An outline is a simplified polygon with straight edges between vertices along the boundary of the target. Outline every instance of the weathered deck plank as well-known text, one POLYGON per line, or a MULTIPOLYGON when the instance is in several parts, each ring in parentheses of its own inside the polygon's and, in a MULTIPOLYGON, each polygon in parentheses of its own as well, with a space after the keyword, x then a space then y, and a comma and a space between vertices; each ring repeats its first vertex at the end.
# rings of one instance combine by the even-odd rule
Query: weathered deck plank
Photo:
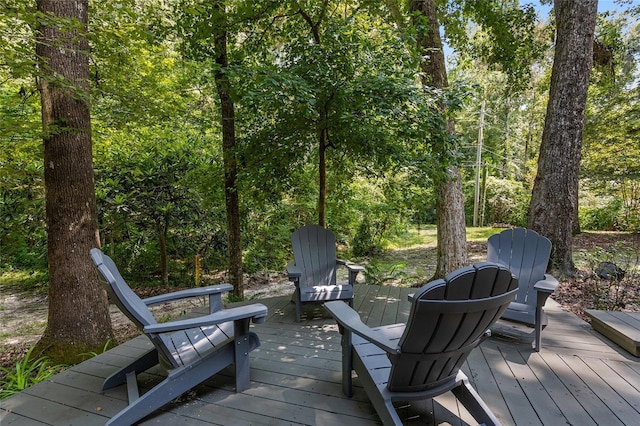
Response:
POLYGON ((543 353, 541 355, 545 362, 560 379, 565 387, 569 392, 577 400, 584 410, 593 420, 597 425, 618 425, 623 424, 616 417, 614 413, 589 387, 585 381, 587 379, 579 376, 566 362, 577 361, 575 357, 568 361, 563 355, 543 353))
POLYGON ((589 388, 598 399, 619 419, 621 423, 626 425, 631 424, 640 425, 640 414, 637 410, 640 400, 640 395, 638 395, 629 402, 622 394, 624 390, 622 383, 613 372, 602 371, 603 374, 598 374, 594 367, 597 368, 598 360, 587 360, 581 359, 565 360, 567 364, 571 363, 571 368, 589 388))
MULTIPOLYGON (((577 317, 551 301, 548 305, 549 325, 542 334, 543 343, 541 353, 532 351, 533 329, 500 320, 493 335, 471 354, 463 368, 480 395, 505 425, 530 424, 534 425, 577 424, 640 425, 640 361, 599 335, 577 317)), ((267 321, 254 327, 263 345, 251 353, 251 388, 240 394, 233 392, 233 369, 229 367, 184 396, 145 419, 141 424, 210 425, 331 425, 335 424, 366 425, 380 424, 374 410, 356 377, 353 399, 344 397, 341 391, 341 344, 337 326, 320 305, 303 305, 301 324, 295 323, 295 309, 288 296, 260 300, 270 309, 267 321)), ((101 424, 126 405, 126 390, 122 386, 103 392, 101 386, 105 377, 151 346, 145 337, 141 336, 104 354, 95 357, 17 395, 0 402, 0 424, 5 425, 82 425, 101 424)), ((416 290, 376 286, 357 286, 354 306, 372 326, 406 321, 409 309, 407 294, 416 290)), ((430 401, 398 405, 399 413, 407 419, 406 424, 472 424, 473 420, 449 393, 430 401)), ((156 368, 140 376, 139 384, 143 390, 163 378, 162 370, 156 368)))
MULTIPOLYGON (((563 416, 561 411, 545 388, 541 386, 537 376, 518 351, 504 351, 502 354, 504 359, 507 363, 513 376, 516 380, 519 387, 530 404, 534 414, 530 418, 536 419, 536 423, 544 425, 553 423, 563 416)), ((517 413, 519 423, 528 419, 519 411, 515 411, 513 405, 510 404, 511 411, 517 413)), ((526 402, 524 405, 526 411, 526 402)))

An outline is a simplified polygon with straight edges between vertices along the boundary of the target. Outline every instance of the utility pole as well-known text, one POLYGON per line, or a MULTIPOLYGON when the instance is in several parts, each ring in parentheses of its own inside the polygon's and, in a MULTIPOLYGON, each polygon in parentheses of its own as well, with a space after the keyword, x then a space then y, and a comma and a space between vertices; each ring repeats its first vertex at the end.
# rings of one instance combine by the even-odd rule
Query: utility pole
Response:
POLYGON ((480 116, 479 121, 479 128, 477 148, 476 158, 476 162, 475 191, 474 203, 473 224, 474 227, 478 226, 478 216, 480 197, 480 185, 481 163, 482 154, 483 136, 484 123, 485 107, 485 100, 483 100, 481 104, 480 116))

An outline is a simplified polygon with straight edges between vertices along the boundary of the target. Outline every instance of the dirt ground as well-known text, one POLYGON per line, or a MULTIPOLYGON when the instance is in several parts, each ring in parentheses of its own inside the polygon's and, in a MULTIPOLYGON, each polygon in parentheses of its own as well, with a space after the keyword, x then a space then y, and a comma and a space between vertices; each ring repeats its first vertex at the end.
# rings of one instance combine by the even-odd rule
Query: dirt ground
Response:
MULTIPOLYGON (((34 295, 18 291, 14 288, 0 285, 0 366, 6 368, 13 365, 38 341, 45 329, 48 315, 48 298, 46 294, 34 295)), ((270 274, 266 276, 247 277, 244 297, 257 299, 293 293, 293 284, 287 281, 285 274, 270 274)), ((204 300, 196 298, 187 301, 161 304, 150 308, 159 321, 170 320, 204 305, 204 300)), ((115 336, 118 343, 122 343, 140 334, 135 326, 127 317, 123 315, 115 305, 110 305, 110 313, 115 336)), ((166 286, 149 286, 134 289, 139 296, 143 298, 176 291, 176 287, 166 286)))
MULTIPOLYGON (((579 269, 577 276, 569 279, 560 279, 561 284, 552 297, 558 302, 581 316, 584 309, 595 308, 640 311, 640 234, 608 232, 580 234, 574 238, 574 258, 579 269), (598 279, 593 276, 593 265, 595 261, 612 261, 608 250, 613 250, 619 245, 629 248, 635 258, 625 258, 624 266, 629 271, 622 281, 614 282, 598 279)), ((47 313, 47 296, 21 293, 7 286, 0 286, 0 366, 10 367, 39 339, 46 325, 47 313)), ((407 273, 399 274, 397 279, 388 281, 392 285, 420 285, 422 280, 428 280, 434 270, 435 249, 425 247, 407 250, 399 250, 385 255, 385 261, 402 263, 407 273)), ((255 299, 293 293, 293 285, 288 282, 284 273, 248 277, 245 286, 246 298, 255 299)), ((112 305, 111 314, 115 334, 119 344, 139 334, 133 324, 112 305)), ((185 303, 161 305, 153 309, 156 318, 167 319, 174 318, 197 307, 199 302, 193 300, 185 303)), ((470 262, 482 261, 486 249, 486 243, 469 242, 470 262)), ((175 290, 175 287, 166 288, 159 286, 135 288, 142 298, 175 290)))

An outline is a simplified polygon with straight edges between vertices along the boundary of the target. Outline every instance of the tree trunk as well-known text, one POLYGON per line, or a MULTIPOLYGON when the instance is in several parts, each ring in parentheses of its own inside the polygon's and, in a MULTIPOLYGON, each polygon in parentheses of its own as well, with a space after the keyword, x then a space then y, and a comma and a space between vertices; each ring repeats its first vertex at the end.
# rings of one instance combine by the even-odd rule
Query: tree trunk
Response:
POLYGON ((326 111, 326 107, 321 115, 321 129, 319 137, 319 171, 319 187, 318 210, 318 224, 323 227, 326 227, 326 190, 327 184, 326 157, 326 153, 328 145, 328 133, 326 111))
POLYGON ((168 260, 167 243, 168 227, 167 223, 165 223, 164 219, 156 219, 156 230, 158 234, 159 240, 160 259, 161 281, 162 285, 169 285, 168 260))
MULTIPOLYGON (((434 179, 436 198, 437 230, 437 264, 434 278, 442 278, 448 273, 469 263, 466 240, 466 229, 463 198, 460 171, 456 166, 445 166, 446 170, 434 174, 434 179)), ((442 43, 439 32, 439 24, 436 12, 436 5, 434 0, 411 0, 410 9, 414 17, 414 26, 417 30, 417 46, 424 59, 421 64, 423 75, 423 85, 442 89, 448 87, 448 82, 442 43)), ((434 147, 434 154, 440 158, 439 164, 446 165, 451 164, 451 153, 444 142, 434 147)), ((454 134, 455 130, 453 120, 447 120, 445 124, 447 134, 454 134)), ((444 115, 445 105, 440 103, 439 108, 444 115)))
POLYGON ((573 276, 575 270, 572 255, 573 233, 577 226, 578 184, 586 101, 590 72, 593 61, 593 44, 598 0, 571 1, 567 0, 556 0, 554 7, 556 18, 556 43, 545 123, 540 150, 537 175, 535 180, 529 209, 528 226, 549 238, 553 245, 549 268, 563 275, 573 276))
POLYGON ((88 66, 86 30, 88 15, 88 0, 65 1, 53 0, 37 0, 37 7, 42 14, 52 17, 38 27, 36 49, 40 70, 39 81, 44 139, 44 173, 46 197, 47 255, 49 274, 49 306, 47 327, 36 347, 57 363, 75 363, 80 361, 78 354, 90 351, 101 351, 107 342, 114 339, 108 309, 107 293, 101 288, 96 271, 89 256, 90 249, 99 245, 91 139, 90 110, 88 88, 88 66), (66 20, 74 20, 82 25, 69 28, 66 20))
MULTIPOLYGON (((243 299, 243 278, 239 199, 237 187, 237 164, 235 150, 235 125, 234 104, 231 98, 230 82, 224 71, 228 67, 227 44, 227 34, 225 29, 216 38, 216 50, 217 54, 216 63, 221 67, 215 74, 215 81, 221 105, 224 174, 225 178, 225 196, 229 258, 229 281, 234 287, 233 295, 239 299, 243 299)), ((217 2, 216 7, 220 8, 221 17, 224 13, 222 2, 217 2)))
MULTIPOLYGON (((323 227, 326 227, 326 203, 327 181, 326 158, 327 149, 330 145, 328 127, 328 113, 331 96, 329 96, 328 100, 319 107, 318 116, 318 152, 319 156, 318 163, 319 188, 317 209, 318 211, 318 224, 323 227)), ((298 11, 304 20, 309 25, 315 45, 320 45, 321 41, 320 36, 320 26, 328 9, 328 0, 323 0, 320 6, 320 12, 315 23, 311 16, 301 8, 298 11)))

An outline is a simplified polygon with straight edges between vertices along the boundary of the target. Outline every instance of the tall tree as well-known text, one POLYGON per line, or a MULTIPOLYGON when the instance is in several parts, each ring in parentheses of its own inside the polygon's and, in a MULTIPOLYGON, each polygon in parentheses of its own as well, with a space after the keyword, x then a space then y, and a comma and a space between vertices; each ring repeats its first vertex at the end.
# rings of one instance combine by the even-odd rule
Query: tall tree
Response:
POLYGON ((176 28, 182 38, 183 52, 188 59, 212 65, 203 72, 203 80, 207 80, 204 86, 214 83, 220 106, 220 120, 222 132, 222 151, 224 175, 224 185, 227 226, 227 248, 229 281, 234 286, 233 295, 238 298, 243 298, 243 277, 240 208, 238 182, 237 144, 235 131, 236 123, 234 99, 232 91, 233 87, 229 62, 230 46, 234 45, 233 36, 237 35, 238 27, 242 22, 245 9, 239 4, 228 6, 229 1, 217 0, 212 2, 200 0, 193 0, 186 2, 176 2, 175 9, 179 17, 176 28), (213 75, 213 81, 209 77, 213 75))
POLYGON ((592 211, 592 222, 585 225, 608 227, 613 226, 621 230, 640 231, 640 146, 636 136, 640 127, 640 92, 637 88, 639 83, 640 55, 640 5, 635 13, 630 10, 598 20, 594 48, 594 67, 591 75, 583 140, 581 189, 587 189, 596 195, 591 207, 587 201, 580 206, 581 214, 592 211))
POLYGON ((597 0, 555 0, 554 9, 556 20, 556 41, 549 96, 536 176, 529 209, 528 226, 549 238, 553 245, 550 267, 564 275, 572 275, 575 271, 572 255, 573 233, 577 226, 578 184, 586 103, 590 72, 593 64, 593 47, 597 10, 597 0))
MULTIPOLYGON (((317 128, 318 138, 318 154, 319 158, 318 162, 319 182, 318 209, 318 225, 326 227, 326 203, 327 181, 327 172, 326 159, 327 149, 330 145, 329 130, 329 111, 333 93, 318 104, 318 115, 319 115, 317 128)), ((301 8, 299 12, 305 21, 309 26, 315 45, 321 45, 320 28, 327 12, 328 0, 323 0, 315 21, 311 15, 301 8)))
MULTIPOLYGON (((433 173, 436 197, 437 231, 437 263, 435 277, 443 277, 448 273, 468 263, 464 206, 460 172, 457 166, 452 162, 452 155, 456 148, 450 144, 452 139, 445 136, 455 134, 454 121, 450 118, 445 118, 442 124, 444 128, 443 137, 433 145, 434 154, 438 159, 438 165, 441 169, 433 173)), ((439 89, 444 89, 448 87, 448 81, 435 0, 411 0, 410 9, 413 15, 413 24, 417 32, 417 42, 419 53, 423 59, 421 63, 423 85, 439 89)), ((440 101, 438 106, 444 118, 447 110, 444 102, 440 101)))
POLYGON ((228 269, 230 282, 234 286, 233 295, 239 298, 243 298, 243 278, 239 199, 237 181, 238 174, 235 148, 236 144, 234 103, 231 96, 231 84, 226 72, 229 66, 227 50, 227 25, 223 23, 226 19, 226 7, 222 1, 215 1, 214 6, 221 23, 220 28, 215 34, 215 47, 217 68, 214 75, 217 91, 220 101, 221 113, 224 179, 229 258, 228 269))
POLYGON ((47 328, 36 346, 57 362, 77 362, 76 354, 101 349, 109 339, 113 339, 106 293, 102 290, 88 253, 91 248, 99 245, 92 156, 89 97, 88 46, 86 35, 88 15, 88 0, 38 0, 37 5, 41 18, 37 31, 36 53, 39 60, 39 84, 44 142, 44 171, 46 198, 47 254, 49 273, 49 308, 47 328))
POLYGON ((242 158, 250 162, 243 177, 253 180, 252 190, 259 189, 262 194, 295 191, 298 204, 304 199, 305 213, 295 219, 298 223, 313 220, 307 212, 312 204, 317 207, 317 223, 348 230, 350 225, 345 219, 345 209, 335 207, 349 198, 336 195, 359 173, 371 175, 390 165, 402 139, 397 134, 410 126, 406 117, 412 109, 406 107, 414 90, 415 71, 398 64, 414 63, 394 29, 358 2, 322 1, 284 2, 265 23, 265 28, 243 42, 247 64, 256 64, 251 77, 239 80, 242 92, 238 104, 242 111, 258 111, 267 115, 244 114, 242 133, 247 152, 242 158))

